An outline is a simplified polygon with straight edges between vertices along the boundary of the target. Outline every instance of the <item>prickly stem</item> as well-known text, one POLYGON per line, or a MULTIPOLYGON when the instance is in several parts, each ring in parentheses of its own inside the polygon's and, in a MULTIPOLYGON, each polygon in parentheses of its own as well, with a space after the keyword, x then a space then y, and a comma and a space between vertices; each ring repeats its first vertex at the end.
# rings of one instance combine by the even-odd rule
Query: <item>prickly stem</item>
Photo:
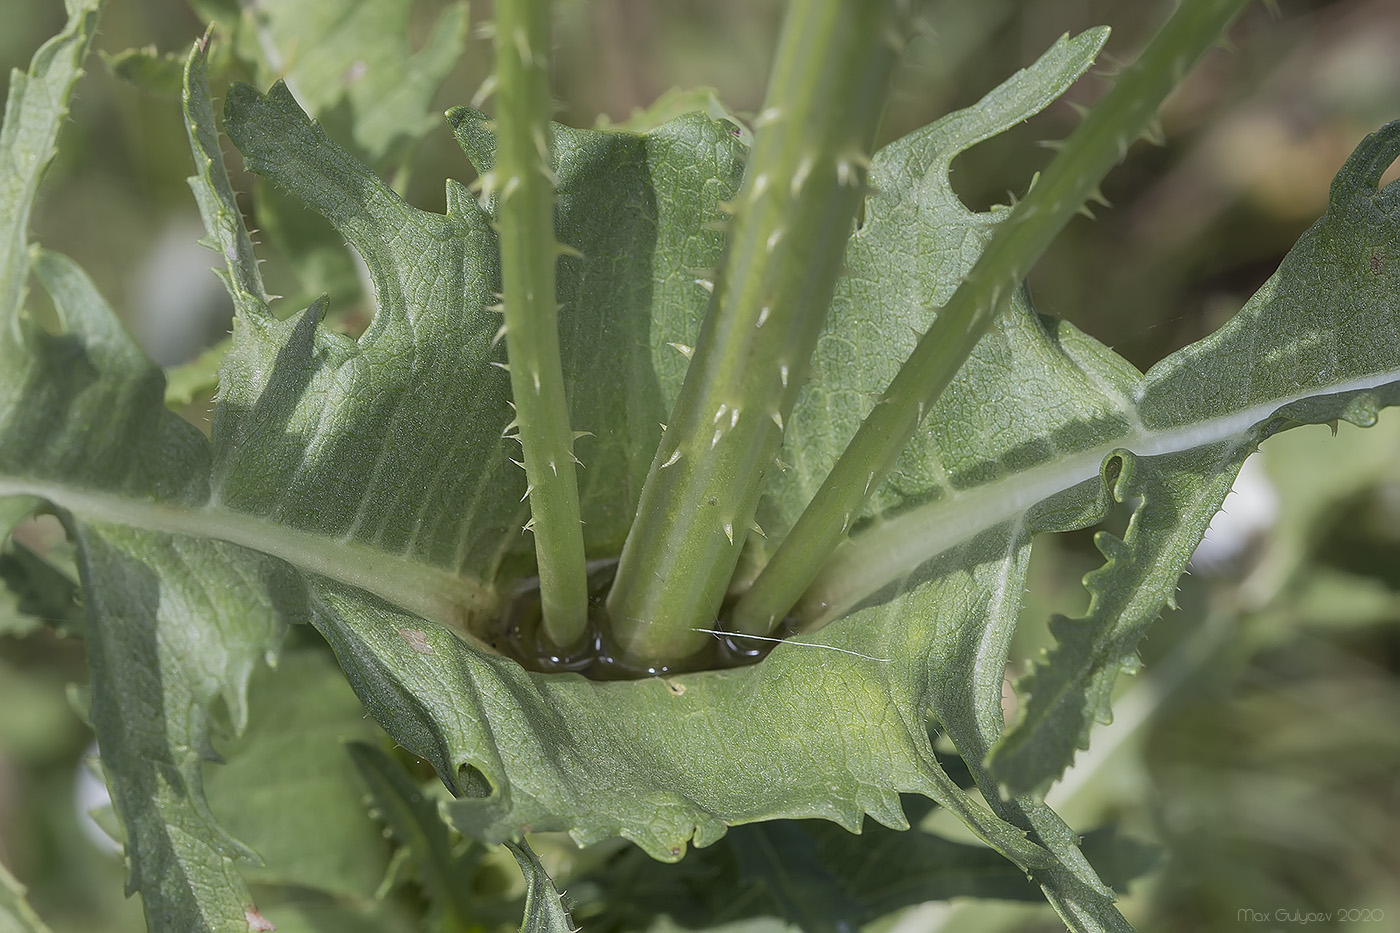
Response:
POLYGON ((1057 155, 995 233, 993 239, 914 350, 777 551, 735 607, 732 623, 737 630, 757 634, 769 631, 770 620, 786 618, 795 605, 799 615, 827 600, 816 580, 835 579, 831 565, 850 558, 850 548, 832 557, 845 532, 846 516, 858 515, 869 490, 878 489, 929 409, 998 314, 1003 311, 1038 257, 1087 199, 1094 196, 1103 177, 1120 160, 1128 144, 1153 124, 1158 106, 1191 64, 1213 45, 1247 0, 1183 0, 1177 11, 1107 95, 1057 149, 1057 155))
POLYGON ((548 79, 549 0, 514 0, 498 4, 495 34, 498 156, 493 168, 503 287, 504 337, 526 476, 531 517, 525 528, 534 533, 545 634, 559 647, 570 647, 582 637, 587 623, 587 590, 584 549, 568 411, 560 360, 554 268, 560 251, 554 236, 553 220, 555 193, 547 143, 551 102, 548 79))
POLYGON ((865 192, 865 175, 897 52, 888 39, 904 30, 900 0, 814 0, 789 6, 743 187, 733 203, 725 256, 714 282, 710 305, 684 384, 641 495, 638 514, 624 547, 608 606, 616 640, 631 663, 647 666, 681 659, 704 647, 707 636, 695 629, 712 627, 754 515, 760 482, 781 442, 780 424, 790 414, 829 305, 846 244, 865 192))

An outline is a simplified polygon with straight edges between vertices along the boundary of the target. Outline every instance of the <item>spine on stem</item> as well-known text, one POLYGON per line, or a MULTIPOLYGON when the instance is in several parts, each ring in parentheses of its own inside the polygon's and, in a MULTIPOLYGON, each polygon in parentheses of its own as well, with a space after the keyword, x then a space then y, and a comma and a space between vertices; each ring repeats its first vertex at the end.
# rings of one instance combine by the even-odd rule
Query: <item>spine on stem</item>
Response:
POLYGON ((1059 153, 995 233, 993 239, 918 344, 773 557, 735 607, 731 624, 736 630, 754 634, 770 633, 799 601, 798 617, 821 616, 822 605, 807 605, 803 595, 819 575, 871 492, 879 487, 927 412, 1049 244, 1087 200, 1097 196, 1101 180, 1122 158, 1133 141, 1153 131, 1158 106, 1196 60, 1216 42, 1247 0, 1185 0, 1128 70, 1061 147, 1059 153))
POLYGON ((555 282, 556 261, 562 250, 554 235, 555 190, 548 145, 548 129, 552 106, 548 80, 549 0, 505 0, 496 6, 495 38, 498 153, 490 183, 496 194, 496 215, 501 255, 504 335, 531 516, 526 529, 533 532, 538 564, 544 633, 559 649, 574 646, 586 632, 588 607, 585 561, 571 429, 560 361, 555 282))
POLYGON ((899 0, 797 0, 788 7, 754 147, 728 228, 726 250, 686 379, 645 483, 608 602, 611 625, 622 659, 641 668, 660 668, 697 653, 709 637, 695 629, 712 627, 752 522, 761 480, 774 461, 785 423, 802 384, 834 290, 846 243, 865 192, 866 170, 902 38, 899 0))

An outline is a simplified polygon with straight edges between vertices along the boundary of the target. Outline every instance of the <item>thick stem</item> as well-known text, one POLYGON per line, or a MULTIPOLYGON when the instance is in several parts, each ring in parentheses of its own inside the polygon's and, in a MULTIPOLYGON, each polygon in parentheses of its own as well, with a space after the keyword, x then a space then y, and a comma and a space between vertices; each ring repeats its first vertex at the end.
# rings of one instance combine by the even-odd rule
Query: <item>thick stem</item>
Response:
POLYGON ((497 4, 496 34, 498 155, 491 182, 497 194, 496 211, 501 253, 504 326, 511 382, 532 518, 526 528, 534 531, 545 634, 559 647, 568 648, 582 638, 587 622, 587 589, 585 559, 571 431, 560 358, 554 269, 561 249, 554 236, 554 184, 549 162, 548 131, 551 103, 548 80, 549 0, 507 0, 497 4))
POLYGON ((829 306, 847 240, 864 193, 866 169, 901 39, 896 1, 803 0, 791 4, 785 20, 756 141, 728 230, 726 251, 691 366, 641 494, 637 518, 626 541, 607 608, 623 658, 642 667, 662 666, 696 653, 710 636, 693 630, 712 626, 752 521, 762 477, 771 466, 829 306))
POLYGON ((1151 129, 1158 106, 1194 62, 1213 45, 1247 0, 1185 0, 1129 69, 1068 139, 1027 195, 998 228, 990 244, 920 341, 769 563, 736 605, 732 623, 736 630, 758 634, 772 631, 816 578, 872 492, 879 487, 926 413, 1054 237, 1096 192, 1102 179, 1122 158, 1133 141, 1151 129))

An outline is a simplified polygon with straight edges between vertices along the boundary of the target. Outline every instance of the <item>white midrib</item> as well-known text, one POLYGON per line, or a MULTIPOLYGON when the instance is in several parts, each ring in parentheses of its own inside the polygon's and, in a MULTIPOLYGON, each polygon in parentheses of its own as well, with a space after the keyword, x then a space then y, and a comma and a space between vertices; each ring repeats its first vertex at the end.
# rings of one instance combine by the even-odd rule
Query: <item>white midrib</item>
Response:
MULTIPOLYGON (((851 539, 831 558, 798 608, 814 628, 824 625, 939 554, 1021 514, 1043 500, 1098 476, 1104 458, 1121 449, 1143 458, 1181 452, 1244 437, 1247 432, 1289 404, 1311 398, 1371 389, 1400 381, 1400 367, 1262 402, 1228 415, 1168 430, 1131 432, 1084 451, 949 496, 899 516, 851 539)), ((185 507, 0 474, 0 497, 33 495, 86 520, 229 542, 279 558, 305 571, 360 588, 412 614, 461 627, 467 616, 498 609, 496 593, 481 583, 417 561, 344 539, 288 527, 254 515, 216 507, 185 507)))
POLYGON ((423 563, 348 540, 293 528, 249 514, 216 507, 185 507, 0 474, 0 497, 31 496, 43 499, 81 519, 165 533, 225 541, 280 558, 297 568, 363 589, 408 612, 462 629, 468 616, 495 611, 497 601, 492 591, 478 582, 423 563))
POLYGON ((960 491, 886 521, 845 542, 823 568, 795 611, 814 629, 843 616, 862 601, 910 573, 929 560, 991 528, 1020 515, 1038 503, 1096 477, 1106 456, 1122 449, 1142 458, 1177 453, 1245 437, 1246 433, 1289 404, 1313 398, 1378 388, 1400 380, 1400 367, 1310 389, 1259 403, 1224 416, 1166 430, 1140 430, 1127 433, 1083 452, 1053 460, 984 485, 960 491))

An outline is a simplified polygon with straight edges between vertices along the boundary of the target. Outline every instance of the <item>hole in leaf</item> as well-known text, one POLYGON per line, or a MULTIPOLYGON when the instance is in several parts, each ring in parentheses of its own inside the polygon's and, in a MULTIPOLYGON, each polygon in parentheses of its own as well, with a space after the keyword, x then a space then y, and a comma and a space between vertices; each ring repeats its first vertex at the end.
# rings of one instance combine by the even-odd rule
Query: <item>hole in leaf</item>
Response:
POLYGON ((484 773, 469 763, 459 766, 457 777, 457 785, 461 790, 463 797, 479 799, 489 797, 493 794, 494 790, 484 773))
POLYGON ((1400 181, 1400 158, 1396 158, 1382 174, 1378 185, 1379 189, 1384 190, 1391 182, 1400 181))

